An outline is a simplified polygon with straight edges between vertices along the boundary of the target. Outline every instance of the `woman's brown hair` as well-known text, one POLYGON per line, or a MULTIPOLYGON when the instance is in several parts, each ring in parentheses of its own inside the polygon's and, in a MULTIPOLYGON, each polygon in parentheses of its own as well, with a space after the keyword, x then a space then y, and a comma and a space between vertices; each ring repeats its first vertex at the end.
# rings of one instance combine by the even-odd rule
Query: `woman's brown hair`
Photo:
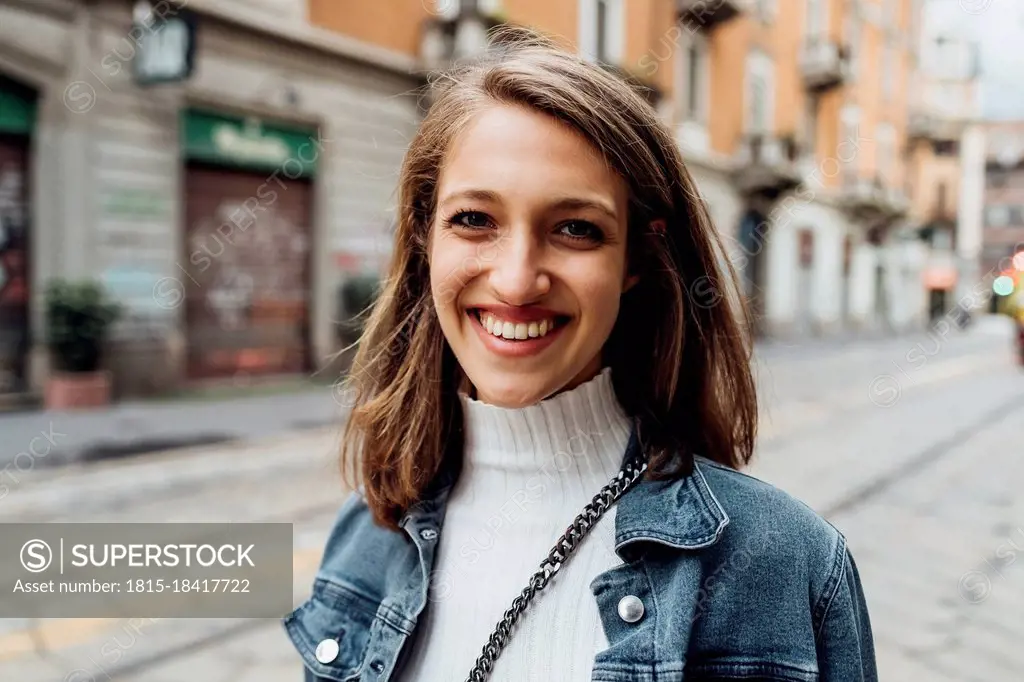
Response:
POLYGON ((588 139, 629 185, 628 268, 640 278, 623 296, 618 319, 603 351, 617 396, 634 423, 649 464, 649 477, 688 476, 696 454, 738 469, 749 461, 754 447, 758 413, 745 311, 736 293, 735 274, 669 130, 640 93, 618 77, 528 30, 506 28, 491 37, 495 47, 479 60, 458 66, 433 81, 434 100, 406 153, 400 178, 396 243, 388 277, 370 314, 345 386, 352 405, 342 444, 342 469, 359 484, 376 521, 393 528, 411 505, 420 500, 448 459, 461 457, 464 426, 457 392, 464 378, 439 324, 428 273, 428 241, 436 204, 436 188, 447 149, 474 115, 490 105, 523 106, 563 121, 588 139))

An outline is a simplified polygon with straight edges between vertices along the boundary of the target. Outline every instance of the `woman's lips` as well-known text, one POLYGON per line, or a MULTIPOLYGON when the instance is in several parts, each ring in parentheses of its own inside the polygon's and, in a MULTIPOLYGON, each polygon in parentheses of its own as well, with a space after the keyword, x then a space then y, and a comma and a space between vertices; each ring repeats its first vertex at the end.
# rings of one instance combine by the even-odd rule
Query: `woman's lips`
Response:
POLYGON ((507 339, 502 336, 496 336, 487 330, 481 321, 477 309, 467 309, 465 313, 476 330, 485 346, 494 353, 508 357, 522 357, 537 354, 552 344, 560 335, 571 319, 563 316, 557 317, 555 326, 543 336, 533 337, 525 339, 507 339))

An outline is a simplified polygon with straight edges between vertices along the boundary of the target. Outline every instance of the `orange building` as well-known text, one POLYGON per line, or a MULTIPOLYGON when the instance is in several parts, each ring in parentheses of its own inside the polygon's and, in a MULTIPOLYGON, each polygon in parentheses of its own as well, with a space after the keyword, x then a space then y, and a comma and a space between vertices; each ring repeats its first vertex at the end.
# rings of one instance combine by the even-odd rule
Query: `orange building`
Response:
POLYGON ((928 260, 923 275, 930 319, 938 319, 952 309, 958 287, 963 289, 963 279, 975 277, 981 249, 981 224, 980 213, 980 196, 970 197, 981 193, 982 158, 973 159, 970 153, 974 129, 979 128, 978 57, 975 43, 957 37, 955 31, 939 25, 925 13, 922 17, 916 76, 909 89, 910 107, 908 122, 908 170, 911 194, 911 219, 920 227, 919 235, 928 247, 928 260))
POLYGON ((991 276, 1015 270, 1017 265, 1024 265, 1019 253, 1024 252, 1024 121, 991 121, 987 125, 987 143, 984 204, 983 246, 981 268, 983 272, 991 276))
POLYGON ((528 25, 560 38, 566 45, 646 86, 665 121, 671 125, 734 262, 744 275, 745 291, 767 333, 826 333, 846 327, 914 325, 923 306, 903 294, 921 280, 908 264, 913 251, 893 238, 908 212, 907 124, 916 19, 913 0, 509 0, 409 0, 361 4, 359 12, 337 0, 309 0, 311 23, 413 60, 426 72, 487 48, 486 30, 502 21, 528 25))

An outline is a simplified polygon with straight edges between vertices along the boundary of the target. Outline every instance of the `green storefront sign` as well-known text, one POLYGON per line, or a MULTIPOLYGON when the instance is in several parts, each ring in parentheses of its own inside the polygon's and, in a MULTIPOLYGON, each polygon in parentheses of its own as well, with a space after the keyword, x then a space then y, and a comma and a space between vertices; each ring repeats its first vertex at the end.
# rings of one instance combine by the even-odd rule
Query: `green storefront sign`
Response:
POLYGON ((308 177, 315 175, 317 163, 324 151, 324 141, 316 128, 294 128, 273 124, 265 124, 258 118, 234 117, 210 111, 191 109, 184 113, 182 121, 182 138, 185 156, 190 160, 199 161, 242 169, 271 173, 278 171, 287 178, 308 177))
POLYGON ((36 116, 36 96, 32 90, 15 82, 0 76, 0 133, 31 135, 35 124, 36 116))

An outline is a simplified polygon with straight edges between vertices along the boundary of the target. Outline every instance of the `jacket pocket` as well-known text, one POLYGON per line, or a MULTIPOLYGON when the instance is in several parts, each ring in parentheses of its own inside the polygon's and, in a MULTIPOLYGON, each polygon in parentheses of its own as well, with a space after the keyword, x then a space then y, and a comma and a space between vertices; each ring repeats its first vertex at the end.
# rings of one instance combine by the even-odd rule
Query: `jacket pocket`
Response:
POLYGON ((720 659, 700 661, 687 666, 684 675, 686 682, 722 682, 738 680, 745 682, 819 682, 818 670, 804 668, 782 663, 720 659))
POLYGON ((282 623, 307 668, 318 680, 323 679, 338 682, 350 682, 359 678, 364 666, 369 642, 373 631, 379 624, 375 616, 378 605, 367 597, 343 585, 321 578, 316 578, 310 598, 286 617, 282 623), (316 654, 320 647, 321 658, 316 654))

